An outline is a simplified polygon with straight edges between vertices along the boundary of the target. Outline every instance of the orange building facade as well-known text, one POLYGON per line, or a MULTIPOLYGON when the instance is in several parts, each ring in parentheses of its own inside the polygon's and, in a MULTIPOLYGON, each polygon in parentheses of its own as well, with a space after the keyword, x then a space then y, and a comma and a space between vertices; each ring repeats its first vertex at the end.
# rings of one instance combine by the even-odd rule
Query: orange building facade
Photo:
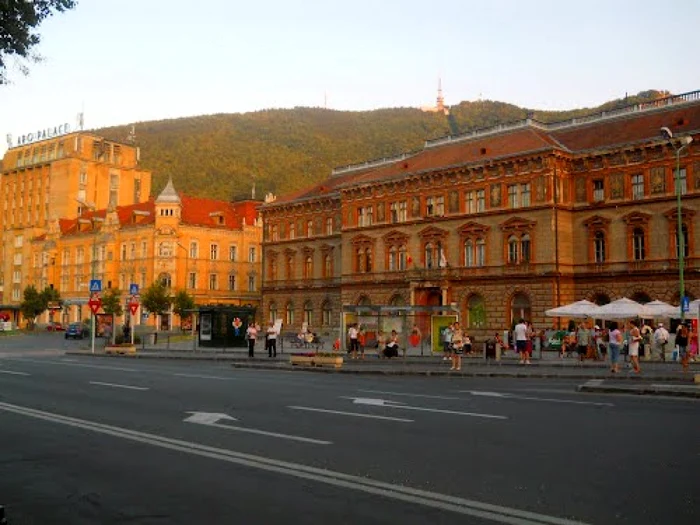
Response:
POLYGON ((679 284, 677 241, 676 152, 685 136, 695 140, 679 152, 686 296, 700 297, 700 232, 696 226, 700 203, 700 91, 571 121, 545 125, 532 119, 427 142, 421 151, 334 170, 329 179, 307 190, 266 203, 262 209, 264 225, 263 316, 283 319, 293 330, 304 321, 331 332, 339 328, 342 305, 456 305, 470 332, 478 337, 506 328, 522 316, 541 328, 553 324, 543 313, 547 308, 586 298, 602 303, 624 296, 643 301, 658 299, 679 304, 679 284), (674 132, 672 140, 661 135, 662 126, 674 132))

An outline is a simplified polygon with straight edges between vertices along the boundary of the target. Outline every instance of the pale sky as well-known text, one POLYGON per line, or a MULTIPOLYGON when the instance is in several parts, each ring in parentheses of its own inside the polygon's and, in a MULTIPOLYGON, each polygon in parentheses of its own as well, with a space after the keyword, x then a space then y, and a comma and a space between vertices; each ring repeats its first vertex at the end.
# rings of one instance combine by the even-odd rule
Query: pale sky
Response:
POLYGON ((245 112, 269 108, 312 106, 343 110, 365 110, 384 107, 433 105, 440 76, 447 105, 480 98, 503 101, 535 109, 566 109, 595 105, 646 89, 665 89, 677 94, 700 89, 700 60, 697 53, 697 31, 700 26, 700 0, 442 0, 251 0, 80 0, 76 9, 48 20, 40 29, 42 42, 37 50, 46 60, 32 66, 27 78, 11 70, 12 85, 0 87, 0 153, 5 151, 7 132, 16 136, 66 122, 75 127, 77 113, 84 109, 86 128, 203 114, 245 112))

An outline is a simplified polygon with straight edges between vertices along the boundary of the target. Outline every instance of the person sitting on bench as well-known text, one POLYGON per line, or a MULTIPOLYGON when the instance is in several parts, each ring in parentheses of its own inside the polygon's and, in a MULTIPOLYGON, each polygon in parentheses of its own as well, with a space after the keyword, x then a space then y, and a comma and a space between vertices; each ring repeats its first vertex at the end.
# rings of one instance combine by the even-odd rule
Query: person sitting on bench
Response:
POLYGON ((398 357, 398 352, 399 348, 398 341, 398 335, 396 330, 392 330, 391 335, 383 351, 383 355, 387 358, 398 357))

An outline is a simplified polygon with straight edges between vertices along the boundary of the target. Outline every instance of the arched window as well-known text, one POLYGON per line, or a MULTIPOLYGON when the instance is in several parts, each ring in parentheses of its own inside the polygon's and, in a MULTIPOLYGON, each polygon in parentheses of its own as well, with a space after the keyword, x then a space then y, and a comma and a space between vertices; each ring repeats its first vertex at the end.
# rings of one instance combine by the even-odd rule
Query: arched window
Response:
POLYGON ((324 258, 324 278, 328 278, 332 277, 333 272, 332 267, 332 259, 330 254, 326 254, 324 258))
POLYGON ((432 268, 436 266, 436 262, 434 256, 434 252, 435 248, 432 242, 425 243, 424 256, 425 254, 425 264, 426 268, 432 268))
POLYGON ((363 272, 364 266, 364 249, 362 248, 357 248, 356 253, 356 269, 357 273, 359 273, 363 272))
POLYGON ((398 266, 399 270, 405 270, 407 267, 407 249, 406 245, 401 244, 399 248, 398 257, 398 266))
POLYGON ((396 294, 397 295, 393 295, 389 301, 388 305, 391 306, 405 306, 406 302, 402 295, 396 294))
POLYGON ((294 310, 293 303, 290 302, 286 304, 285 311, 285 324, 291 328, 294 324, 294 310))
POLYGON ((520 248, 521 258, 521 262, 525 263, 529 263, 531 259, 531 243, 529 234, 525 234, 521 236, 520 248))
POLYGON ((164 241, 159 244, 159 250, 158 252, 160 257, 168 257, 172 256, 172 245, 169 241, 164 241))
POLYGON ((631 297, 632 300, 637 302, 641 304, 645 304, 651 302, 652 300, 648 293, 641 291, 639 291, 634 293, 631 297))
POLYGON ((518 239, 515 235, 511 235, 508 240, 508 264, 517 264, 519 259, 518 256, 518 251, 519 243, 518 239))
POLYGON ((277 310, 277 306, 275 302, 271 302, 269 306, 269 320, 273 322, 276 321, 278 313, 277 310))
POLYGON ((290 280, 294 279, 294 261, 293 256, 288 256, 286 260, 286 276, 288 280, 290 280))
POLYGON ((358 306, 371 306, 371 301, 369 298, 369 297, 362 295, 358 300, 358 306))
POLYGON ((172 284, 171 275, 168 273, 161 273, 158 278, 158 280, 161 284, 167 288, 170 288, 172 284))
POLYGON ((367 247, 366 249, 365 247, 365 272, 371 272, 372 270, 372 249, 371 247, 367 247))
POLYGON ((531 306, 529 297, 523 293, 516 293, 511 300, 511 324, 515 324, 521 319, 530 320, 531 316, 531 306))
POLYGON ((606 258, 606 250, 605 233, 599 230, 595 232, 594 237, 594 254, 596 263, 601 263, 605 262, 606 258))
POLYGON ((305 258, 304 273, 305 279, 309 279, 313 278, 313 261, 311 256, 310 255, 305 258))
POLYGON ((464 244, 464 261, 466 267, 474 267, 474 244, 471 239, 467 239, 464 244))
MULTIPOLYGON (((689 242, 688 229, 686 224, 683 224, 681 230, 682 234, 681 239, 683 249, 683 253, 684 257, 689 257, 689 242)), ((676 227, 675 244, 676 242, 676 257, 679 258, 679 244, 678 231, 676 227)))
POLYGON ((485 266, 485 239, 479 238, 476 242, 476 266, 481 267, 485 266))
POLYGON ((635 228, 633 231, 632 239, 633 255, 633 259, 637 261, 645 260, 645 237, 643 228, 635 228))
POLYGON ((476 294, 469 297, 467 304, 467 326, 471 329, 476 329, 485 328, 486 324, 486 313, 483 296, 476 294))
POLYGON ((322 308, 322 322, 323 326, 330 326, 332 323, 332 312, 331 303, 328 301, 324 301, 322 308))
POLYGON ((398 252, 396 247, 395 246, 391 246, 389 250, 388 266, 388 270, 393 271, 397 269, 397 260, 398 252))
POLYGON ((307 323, 309 327, 312 323, 312 316, 313 306, 311 302, 312 301, 306 301, 304 304, 303 318, 303 322, 307 323))
POLYGON ((269 271, 270 279, 273 281, 277 280, 277 272, 278 274, 277 265, 277 260, 275 259, 271 259, 270 262, 269 271))

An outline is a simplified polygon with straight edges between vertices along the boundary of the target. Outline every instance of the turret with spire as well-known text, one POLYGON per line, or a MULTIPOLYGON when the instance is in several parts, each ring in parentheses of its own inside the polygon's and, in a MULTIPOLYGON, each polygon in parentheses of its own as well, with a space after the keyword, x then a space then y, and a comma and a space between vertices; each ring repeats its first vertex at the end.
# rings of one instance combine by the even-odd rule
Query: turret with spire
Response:
POLYGON ((177 223, 181 217, 182 202, 179 195, 176 191, 171 177, 169 177, 167 184, 157 197, 155 200, 155 208, 156 222, 171 222, 167 219, 174 218, 177 223))

